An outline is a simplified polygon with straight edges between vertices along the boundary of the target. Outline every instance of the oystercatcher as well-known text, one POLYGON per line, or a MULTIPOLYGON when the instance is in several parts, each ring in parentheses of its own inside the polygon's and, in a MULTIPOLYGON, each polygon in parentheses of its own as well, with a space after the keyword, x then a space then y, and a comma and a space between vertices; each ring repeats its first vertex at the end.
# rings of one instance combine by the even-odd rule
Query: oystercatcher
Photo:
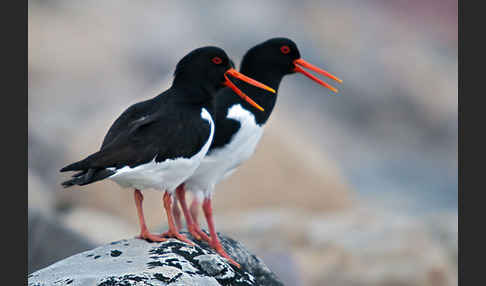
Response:
POLYGON ((75 185, 85 185, 104 179, 111 179, 124 188, 134 188, 134 197, 141 229, 140 238, 155 241, 165 241, 164 235, 156 235, 149 232, 145 222, 142 205, 143 197, 141 190, 152 189, 165 192, 163 196, 163 203, 168 217, 169 229, 165 236, 177 238, 188 243, 193 244, 186 237, 180 234, 174 225, 171 208, 173 191, 194 172, 209 149, 214 136, 215 126, 213 119, 213 96, 225 85, 235 92, 251 105, 261 110, 264 110, 250 99, 229 80, 228 76, 238 79, 273 92, 274 90, 241 74, 232 68, 232 63, 226 53, 218 47, 203 47, 194 50, 182 58, 177 64, 172 85, 168 90, 151 99, 134 104, 124 111, 113 124, 106 135, 99 151, 80 161, 64 167, 59 171, 81 171, 73 175, 71 179, 62 183, 65 188, 75 185))
MULTIPOLYGON (((215 119, 216 129, 213 141, 208 152, 195 172, 181 185, 177 189, 176 194, 185 217, 188 230, 196 239, 206 239, 214 249, 224 257, 229 258, 222 248, 216 233, 212 216, 211 197, 216 184, 235 171, 238 166, 251 157, 262 135, 264 126, 272 112, 276 102, 277 96, 250 86, 246 86, 247 93, 259 103, 265 110, 264 112, 257 112, 247 103, 234 97, 231 89, 226 88, 219 92, 215 100, 215 119), (197 208, 201 199, 210 234, 210 238, 201 230, 197 220, 197 208), (186 189, 196 195, 188 211, 185 199, 185 193, 186 189)), ((282 78, 286 75, 298 72, 337 93, 337 89, 303 69, 307 68, 341 83, 340 79, 302 59, 296 44, 292 40, 285 38, 272 38, 250 49, 243 58, 240 71, 259 81, 265 83, 277 91, 282 78)))

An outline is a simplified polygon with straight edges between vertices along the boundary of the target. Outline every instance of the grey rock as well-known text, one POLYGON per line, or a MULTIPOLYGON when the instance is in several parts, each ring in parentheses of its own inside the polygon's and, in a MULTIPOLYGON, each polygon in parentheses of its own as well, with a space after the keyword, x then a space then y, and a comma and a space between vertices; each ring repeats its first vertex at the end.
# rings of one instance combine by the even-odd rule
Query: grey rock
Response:
POLYGON ((223 258, 217 254, 204 242, 194 241, 196 245, 192 246, 174 239, 170 239, 165 242, 149 242, 136 238, 117 241, 74 255, 33 273, 28 276, 28 282, 30 286, 51 285, 68 285, 72 286, 87 285, 97 285, 101 286, 116 285, 254 285, 283 285, 273 272, 258 258, 246 250, 242 244, 226 236, 219 234, 223 246, 230 256, 234 258, 241 266, 241 270, 230 264, 223 258))
POLYGON ((205 272, 209 275, 214 276, 218 278, 223 278, 230 277, 235 274, 232 271, 228 272, 224 272, 225 268, 224 262, 221 257, 219 257, 212 255, 201 255, 194 258, 197 260, 199 264, 205 272), (219 274, 223 274, 224 275, 219 275, 219 274))

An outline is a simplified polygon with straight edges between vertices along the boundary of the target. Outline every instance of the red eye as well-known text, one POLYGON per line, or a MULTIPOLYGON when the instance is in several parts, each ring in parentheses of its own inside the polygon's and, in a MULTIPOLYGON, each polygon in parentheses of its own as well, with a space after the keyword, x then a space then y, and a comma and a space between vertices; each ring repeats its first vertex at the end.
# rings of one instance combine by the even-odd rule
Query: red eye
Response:
POLYGON ((219 57, 214 57, 210 60, 215 64, 220 64, 222 63, 222 59, 219 57))
POLYGON ((286 45, 285 45, 280 48, 280 49, 283 54, 288 54, 290 52, 290 48, 286 45))

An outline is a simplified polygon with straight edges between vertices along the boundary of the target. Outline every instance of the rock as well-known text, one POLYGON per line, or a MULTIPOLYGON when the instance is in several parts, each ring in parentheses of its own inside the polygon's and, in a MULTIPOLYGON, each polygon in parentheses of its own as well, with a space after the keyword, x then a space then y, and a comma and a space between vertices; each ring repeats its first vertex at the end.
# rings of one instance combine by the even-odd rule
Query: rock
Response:
POLYGON ((54 285, 68 285, 72 286, 85 285, 97 285, 101 286, 116 285, 246 285, 283 285, 273 272, 257 257, 246 250, 242 244, 226 236, 219 234, 223 246, 230 256, 243 266, 239 269, 217 254, 204 242, 195 241, 196 245, 192 246, 174 239, 159 243, 155 242, 150 243, 140 239, 122 239, 72 256, 33 273, 28 276, 28 282, 29 286, 54 285))

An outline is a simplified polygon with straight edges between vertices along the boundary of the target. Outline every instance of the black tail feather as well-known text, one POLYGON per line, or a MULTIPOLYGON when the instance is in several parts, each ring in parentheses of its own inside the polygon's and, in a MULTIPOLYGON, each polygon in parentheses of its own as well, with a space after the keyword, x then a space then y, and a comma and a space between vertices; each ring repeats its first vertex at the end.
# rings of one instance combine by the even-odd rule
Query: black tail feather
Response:
POLYGON ((102 180, 116 173, 117 172, 106 169, 90 169, 77 173, 72 176, 72 179, 66 181, 61 184, 66 188, 70 187, 74 185, 78 185, 80 186, 89 184, 97 181, 102 180))
POLYGON ((87 165, 86 160, 87 159, 76 162, 64 167, 60 170, 60 172, 73 171, 78 171, 87 169, 89 168, 87 165))

